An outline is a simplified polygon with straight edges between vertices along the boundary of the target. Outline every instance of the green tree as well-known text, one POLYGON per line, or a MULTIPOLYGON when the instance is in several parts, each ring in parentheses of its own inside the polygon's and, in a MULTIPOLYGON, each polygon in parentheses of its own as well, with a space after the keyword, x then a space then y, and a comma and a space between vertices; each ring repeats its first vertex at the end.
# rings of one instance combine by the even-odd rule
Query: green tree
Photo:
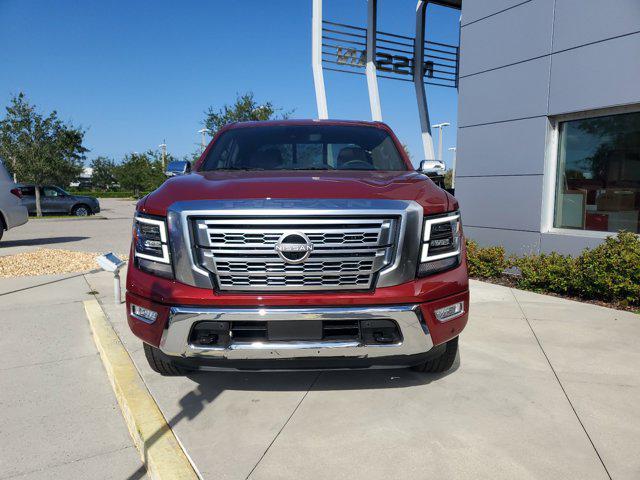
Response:
POLYGON ((221 108, 217 110, 212 107, 208 108, 204 122, 205 127, 209 130, 212 137, 220 129, 224 126, 230 123, 242 121, 257 121, 275 119, 279 118, 283 119, 287 118, 291 115, 292 111, 283 112, 282 109, 275 107, 272 102, 267 102, 260 104, 256 101, 253 92, 248 92, 241 95, 237 95, 235 103, 231 105, 226 104, 221 108))
POLYGON ((11 170, 19 181, 35 184, 37 216, 42 216, 39 187, 48 183, 66 186, 82 172, 85 154, 88 150, 83 146, 84 132, 81 128, 62 122, 54 111, 46 116, 38 112, 35 105, 30 104, 23 93, 12 97, 10 104, 6 109, 6 115, 0 122, 0 154, 7 159, 11 170))
POLYGON ((114 161, 106 157, 100 156, 91 161, 92 175, 92 183, 95 188, 102 189, 108 189, 114 185, 117 181, 116 178, 116 165, 114 161))
POLYGON ((188 154, 185 154, 182 159, 184 161, 189 161, 193 165, 198 161, 202 153, 202 151, 199 146, 197 149, 192 152, 188 154))
MULTIPOLYGON (((142 191, 154 190, 164 182, 165 178, 162 166, 161 153, 151 150, 144 153, 133 153, 126 155, 122 163, 116 167, 116 179, 122 188, 133 191, 135 196, 139 196, 142 191)), ((169 155, 166 160, 170 161, 169 155)))
POLYGON ((405 152, 410 161, 413 161, 413 157, 410 150, 407 145, 403 143, 402 145, 403 149, 405 152))
POLYGON ((453 173, 453 169, 448 169, 447 171, 446 169, 444 176, 444 180, 445 188, 452 188, 453 173))

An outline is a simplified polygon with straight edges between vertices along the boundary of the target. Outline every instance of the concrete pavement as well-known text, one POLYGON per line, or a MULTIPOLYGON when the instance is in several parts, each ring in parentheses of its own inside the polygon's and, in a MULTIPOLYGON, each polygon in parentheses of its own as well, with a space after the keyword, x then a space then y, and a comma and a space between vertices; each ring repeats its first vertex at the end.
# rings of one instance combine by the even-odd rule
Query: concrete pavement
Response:
POLYGON ((145 478, 145 472, 131 441, 91 336, 84 312, 82 301, 93 297, 87 293, 91 289, 82 275, 0 279, 0 426, 0 479, 111 479, 116 480, 145 478))
POLYGON ((123 308, 111 300, 111 278, 105 274, 86 275, 165 417, 203 478, 241 479, 356 478, 412 478, 629 479, 640 478, 640 458, 635 454, 640 443, 640 371, 640 355, 634 341, 640 336, 640 319, 637 315, 472 281, 472 312, 470 322, 461 339, 461 354, 454 370, 444 375, 423 375, 406 370, 275 373, 203 373, 181 378, 164 378, 149 370, 139 341, 128 331, 123 308))
MULTIPOLYGON (((123 305, 113 305, 111 274, 0 279, 0 446, 0 478, 139 478, 144 475, 93 343, 81 303, 94 289, 159 407, 204 478, 240 479, 307 478, 412 478, 640 479, 640 372, 639 315, 473 281, 471 320, 461 339, 461 354, 454 371, 446 375, 427 376, 408 371, 261 373, 209 373, 166 379, 149 370, 139 341, 127 329, 123 305)), ((7 234, 0 246, 0 256, 43 246, 85 251, 128 251, 134 202, 102 200, 105 219, 71 220, 58 219, 36 220, 7 234)))

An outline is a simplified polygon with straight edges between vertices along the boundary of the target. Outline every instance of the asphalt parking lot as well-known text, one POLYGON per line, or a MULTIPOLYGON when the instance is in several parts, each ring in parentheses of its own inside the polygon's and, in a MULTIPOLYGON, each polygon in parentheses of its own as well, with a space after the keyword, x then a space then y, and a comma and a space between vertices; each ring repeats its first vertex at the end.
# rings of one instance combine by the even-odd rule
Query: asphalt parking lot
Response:
POLYGON ((30 218, 27 224, 6 232, 0 244, 0 255, 9 255, 42 247, 91 252, 102 252, 111 251, 128 254, 130 243, 130 234, 133 216, 135 209, 135 201, 123 199, 100 199, 101 211, 98 215, 88 217, 70 218, 47 217, 40 219, 30 218))
MULTIPOLYGON (((81 302, 95 293, 154 398, 202 478, 230 479, 377 478, 640 479, 640 380, 639 319, 638 315, 473 281, 470 323, 461 337, 460 355, 453 370, 443 375, 423 375, 408 370, 275 373, 202 373, 179 378, 160 377, 148 368, 139 341, 127 330, 123 306, 114 304, 110 274, 98 273, 76 276, 0 279, 0 325, 5 333, 0 339, 1 442, 0 478, 140 478, 144 476, 92 341, 81 302)), ((104 201, 106 220, 37 220, 8 234, 0 255, 39 246, 95 251, 127 251, 134 202, 104 201), (85 237, 49 245, 62 237, 85 237)))

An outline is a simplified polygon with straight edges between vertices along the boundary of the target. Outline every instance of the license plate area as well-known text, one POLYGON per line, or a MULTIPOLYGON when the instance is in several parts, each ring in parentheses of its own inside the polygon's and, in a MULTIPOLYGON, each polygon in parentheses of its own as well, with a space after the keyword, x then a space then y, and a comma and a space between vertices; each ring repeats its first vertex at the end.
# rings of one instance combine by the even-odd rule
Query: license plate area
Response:
POLYGON ((271 341, 317 341, 322 340, 323 334, 323 330, 322 321, 313 321, 305 320, 303 321, 275 321, 267 322, 267 338, 271 341))

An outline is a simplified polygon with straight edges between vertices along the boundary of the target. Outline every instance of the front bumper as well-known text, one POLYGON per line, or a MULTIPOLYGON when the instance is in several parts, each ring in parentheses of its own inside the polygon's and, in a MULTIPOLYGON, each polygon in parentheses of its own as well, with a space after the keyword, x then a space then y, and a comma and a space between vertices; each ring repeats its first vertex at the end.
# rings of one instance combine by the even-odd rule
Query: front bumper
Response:
POLYGON ((213 357, 233 360, 282 359, 292 359, 306 357, 364 357, 373 358, 394 355, 411 355, 425 353, 434 346, 425 323, 421 320, 418 305, 356 308, 252 309, 212 309, 173 307, 170 311, 168 325, 163 334, 159 347, 166 355, 185 357, 213 357), (371 320, 390 320, 396 323, 401 333, 401 339, 394 343, 367 345, 358 340, 330 341, 278 341, 252 342, 232 341, 227 347, 210 347, 198 346, 189 343, 189 336, 195 323, 206 321, 228 322, 243 321, 276 322, 277 321, 323 321, 332 322, 346 320, 366 321, 371 320))
POLYGON ((129 325, 134 334, 144 341, 157 347, 171 360, 192 367, 268 369, 293 368, 368 368, 378 366, 390 367, 405 366, 420 363, 447 341, 459 335, 466 324, 468 315, 469 295, 467 291, 430 302, 400 305, 288 307, 266 307, 237 308, 198 306, 174 306, 164 305, 127 293, 127 306, 129 325), (273 341, 245 342, 234 339, 224 346, 204 346, 193 343, 191 334, 195 325, 201 322, 255 322, 317 321, 329 322, 345 320, 363 322, 371 320, 390 320, 396 324, 401 337, 393 343, 370 344, 363 339, 298 341, 273 341), (463 300, 465 307, 464 313, 446 323, 435 320, 434 310, 463 300), (151 323, 131 314, 131 305, 136 305, 159 312, 157 320, 151 323))

